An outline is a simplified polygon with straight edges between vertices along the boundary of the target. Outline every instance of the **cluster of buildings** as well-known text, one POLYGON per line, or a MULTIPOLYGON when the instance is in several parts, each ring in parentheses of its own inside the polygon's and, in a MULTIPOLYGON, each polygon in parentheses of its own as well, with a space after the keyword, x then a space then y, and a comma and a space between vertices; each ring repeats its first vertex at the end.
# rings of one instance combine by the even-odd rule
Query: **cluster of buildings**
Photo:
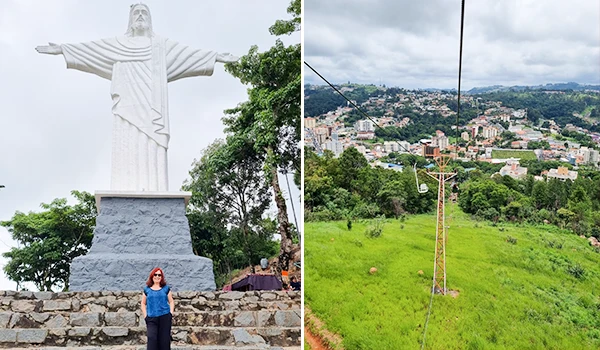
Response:
MULTIPOLYGON (((598 151, 573 142, 556 140, 551 135, 560 133, 561 129, 554 121, 548 121, 549 128, 539 128, 533 129, 527 119, 527 110, 507 108, 495 101, 482 103, 476 96, 461 96, 461 103, 470 103, 482 112, 460 130, 462 145, 450 144, 449 137, 439 130, 429 139, 423 139, 413 145, 406 141, 386 141, 382 143, 375 141, 375 130, 379 127, 384 128, 389 126, 404 127, 410 124, 411 120, 402 114, 408 110, 420 113, 435 111, 446 118, 455 114, 446 104, 454 95, 437 92, 418 92, 404 91, 394 96, 385 96, 372 97, 361 104, 361 108, 378 117, 355 121, 352 125, 343 123, 353 107, 340 107, 321 116, 304 118, 305 144, 314 148, 318 153, 329 149, 337 158, 347 147, 354 147, 368 159, 374 162, 394 152, 419 154, 430 157, 445 153, 456 154, 460 159, 485 161, 497 163, 506 162, 500 173, 519 179, 527 176, 527 169, 520 166, 518 159, 494 159, 491 152, 503 143, 502 136, 506 131, 512 133, 514 141, 503 147, 509 150, 527 149, 530 142, 545 142, 550 146, 534 150, 536 157, 541 160, 559 160, 570 163, 575 166, 586 165, 599 165, 600 155, 598 151)), ((547 178, 572 179, 577 178, 577 173, 564 168, 557 168, 545 174, 547 178)), ((564 129, 587 133, 596 142, 600 144, 600 134, 596 135, 580 128, 568 124, 564 129)))

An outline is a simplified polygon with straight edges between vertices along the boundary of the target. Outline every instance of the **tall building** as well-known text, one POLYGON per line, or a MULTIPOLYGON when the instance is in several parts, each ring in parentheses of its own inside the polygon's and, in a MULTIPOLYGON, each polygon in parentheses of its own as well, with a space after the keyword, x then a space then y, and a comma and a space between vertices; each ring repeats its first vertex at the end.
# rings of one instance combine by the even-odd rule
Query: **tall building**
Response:
POLYGON ((495 127, 491 127, 491 126, 489 127, 484 127, 482 133, 484 138, 487 139, 493 138, 497 136, 498 132, 498 131, 495 127))
POLYGON ((343 151, 343 146, 342 142, 335 140, 329 140, 323 144, 323 149, 325 150, 329 150, 334 153, 335 157, 336 157, 340 156, 343 151))
POLYGON ((374 125, 372 121, 368 120, 360 120, 355 123, 355 130, 359 132, 373 132, 374 130, 374 125))
POLYGON ((446 137, 442 132, 442 135, 440 136, 434 136, 432 139, 432 146, 436 146, 439 147, 440 150, 443 150, 448 147, 449 143, 448 137, 446 137))
POLYGON ((314 134, 316 139, 319 144, 322 144, 326 142, 330 135, 329 134, 329 129, 326 127, 320 127, 318 128, 314 128, 314 134))
POLYGON ((308 117, 304 118, 304 127, 307 128, 315 128, 316 126, 316 119, 311 117, 308 117))
POLYGON ((600 154, 597 150, 591 149, 589 151, 589 163, 594 164, 598 164, 600 161, 600 154))
POLYGON ((399 152, 401 148, 398 142, 392 141, 385 141, 384 144, 384 148, 387 153, 394 152, 399 152))
POLYGON ((469 133, 465 131, 466 132, 462 132, 461 135, 461 137, 463 140, 468 142, 470 140, 469 133))

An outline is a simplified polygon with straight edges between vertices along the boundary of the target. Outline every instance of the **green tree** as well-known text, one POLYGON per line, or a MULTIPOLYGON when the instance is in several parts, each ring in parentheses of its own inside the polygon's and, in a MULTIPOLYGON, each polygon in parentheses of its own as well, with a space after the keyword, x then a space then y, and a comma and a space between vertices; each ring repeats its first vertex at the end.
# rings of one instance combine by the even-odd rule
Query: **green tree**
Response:
POLYGON ((339 156, 339 165, 337 171, 336 170, 335 182, 337 186, 344 188, 351 192, 357 192, 360 186, 359 173, 364 169, 370 169, 366 159, 355 147, 349 147, 339 156))
POLYGON ((546 182, 542 181, 536 181, 533 186, 531 197, 536 208, 539 209, 546 208, 549 206, 548 203, 549 202, 548 189, 546 182))
POLYGON ((271 243, 274 230, 270 236, 259 236, 258 233, 264 224, 263 215, 270 205, 269 187, 264 181, 264 175, 262 171, 262 158, 255 152, 251 141, 237 136, 229 136, 226 142, 218 140, 206 148, 200 160, 195 162, 190 173, 191 178, 184 183, 183 189, 193 193, 189 208, 190 225, 195 248, 200 248, 200 254, 211 257, 216 260, 215 267, 219 264, 226 263, 228 270, 233 264, 233 268, 240 268, 240 256, 244 257, 246 266, 252 266, 258 262, 255 253, 271 243), (229 246, 240 247, 243 254, 238 254, 231 250, 229 246), (202 249, 216 249, 210 253, 202 249))
POLYGON ((86 254, 91 245, 96 216, 95 197, 87 192, 72 191, 71 193, 79 202, 74 205, 67 205, 67 198, 55 199, 49 204, 41 204, 43 211, 27 213, 16 212, 11 220, 0 222, 0 225, 5 226, 19 245, 2 255, 9 260, 3 269, 9 279, 18 283, 32 282, 39 291, 52 291, 54 287, 67 291, 69 287, 70 265, 74 258, 86 254))
MULTIPOLYGON (((292 246, 292 230, 287 217, 287 209, 278 180, 278 168, 300 172, 300 150, 298 146, 300 141, 301 67, 301 44, 286 46, 278 39, 273 47, 264 52, 259 52, 256 46, 251 47, 247 55, 241 57, 239 62, 226 65, 226 70, 246 84, 250 85, 247 101, 226 112, 229 116, 223 119, 226 126, 226 132, 237 135, 243 135, 244 139, 253 140, 252 146, 257 153, 262 155, 266 178, 272 189, 278 212, 278 230, 281 236, 280 252, 278 262, 278 273, 289 268, 292 246)), ((277 21, 269 30, 274 35, 288 35, 300 29, 301 0, 293 0, 288 8, 288 13, 292 15, 292 19, 277 21)))
POLYGON ((383 185, 381 190, 377 194, 377 196, 384 214, 387 216, 393 216, 397 218, 405 212, 404 206, 406 201, 405 197, 404 184, 399 180, 395 180, 387 182, 383 185))

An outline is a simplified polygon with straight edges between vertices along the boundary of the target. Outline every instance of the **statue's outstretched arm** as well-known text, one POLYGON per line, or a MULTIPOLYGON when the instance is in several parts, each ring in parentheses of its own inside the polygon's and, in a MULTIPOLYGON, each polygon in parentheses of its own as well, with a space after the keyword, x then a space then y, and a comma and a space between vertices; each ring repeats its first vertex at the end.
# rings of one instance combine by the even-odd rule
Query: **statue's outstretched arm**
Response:
POLYGON ((63 53, 62 48, 60 45, 53 43, 49 42, 49 45, 39 46, 35 48, 38 53, 45 54, 49 54, 56 55, 61 54, 63 53))
POLYGON ((228 53, 219 53, 216 58, 216 62, 227 63, 237 62, 239 59, 239 57, 234 56, 228 53))

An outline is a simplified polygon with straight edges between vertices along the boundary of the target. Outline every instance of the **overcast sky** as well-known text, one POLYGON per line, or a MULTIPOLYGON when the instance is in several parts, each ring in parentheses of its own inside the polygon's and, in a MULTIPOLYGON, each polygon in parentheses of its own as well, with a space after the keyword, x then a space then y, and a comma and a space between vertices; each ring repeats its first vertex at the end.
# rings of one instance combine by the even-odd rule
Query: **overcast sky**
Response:
MULTIPOLYGON (((66 68, 64 57, 38 54, 33 48, 48 43, 75 43, 122 35, 127 29, 130 2, 119 0, 87 1, 65 0, 1 0, 0 8, 0 106, 1 133, 0 138, 0 184, 7 186, 0 190, 0 220, 9 220, 16 211, 39 211, 41 202, 48 203, 55 198, 70 197, 70 190, 93 191, 110 189, 111 136, 113 117, 111 113, 110 82, 97 76, 66 68)), ((150 7, 154 32, 192 47, 241 56, 247 53, 251 45, 258 45, 261 51, 267 50, 276 40, 267 30, 278 19, 288 19, 286 0, 170 1, 143 1, 150 7)), ((193 160, 200 157, 200 152, 217 138, 223 137, 222 112, 247 99, 246 86, 225 72, 222 64, 218 64, 213 76, 183 79, 169 84, 169 102, 171 137, 169 148, 169 187, 171 191, 179 190, 191 167, 193 160)), ((5 228, 0 227, 0 254, 15 244, 5 228)), ((0 290, 14 289, 16 285, 0 273, 0 290)), ((291 182, 296 214, 300 218, 299 192, 291 182)), ((285 44, 300 42, 300 34, 282 38, 285 44)), ((289 198, 284 180, 282 187, 289 198)))
MULTIPOLYGON (((408 88, 457 88, 461 0, 397 1, 367 0, 304 0, 304 35, 305 61, 331 81, 337 83, 347 82, 383 84, 408 88)), ((465 7, 462 80, 461 89, 492 85, 532 85, 572 81, 590 84, 600 84, 600 0, 475 0, 467 0, 465 7)), ((305 68, 305 83, 324 83, 307 68, 305 68)))

